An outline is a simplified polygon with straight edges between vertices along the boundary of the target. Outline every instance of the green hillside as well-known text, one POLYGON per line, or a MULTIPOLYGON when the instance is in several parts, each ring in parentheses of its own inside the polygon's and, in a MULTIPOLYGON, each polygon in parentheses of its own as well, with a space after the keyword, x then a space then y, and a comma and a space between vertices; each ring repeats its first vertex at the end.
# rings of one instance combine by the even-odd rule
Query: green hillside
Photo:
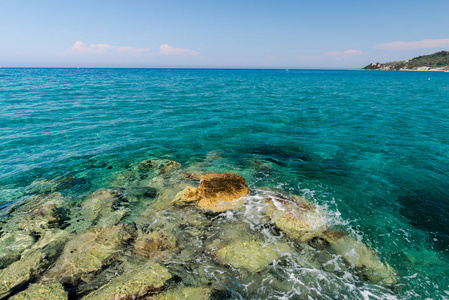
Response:
POLYGON ((398 61, 383 63, 373 63, 361 69, 364 70, 442 70, 449 70, 449 51, 441 51, 433 54, 416 57, 406 61, 398 61))

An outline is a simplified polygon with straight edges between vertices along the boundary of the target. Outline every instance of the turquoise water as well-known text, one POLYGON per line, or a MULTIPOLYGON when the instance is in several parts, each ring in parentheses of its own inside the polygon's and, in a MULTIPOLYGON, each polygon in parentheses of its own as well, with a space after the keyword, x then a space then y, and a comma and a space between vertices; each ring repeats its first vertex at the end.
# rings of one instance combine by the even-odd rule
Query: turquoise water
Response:
MULTIPOLYGON (((207 165, 209 171, 238 173, 245 178, 253 194, 258 188, 269 187, 306 197, 324 209, 334 220, 377 252, 380 258, 397 270, 399 283, 393 288, 369 287, 372 294, 409 299, 428 297, 438 299, 449 298, 449 110, 449 74, 437 72, 387 72, 278 70, 90 69, 0 69, 0 218, 7 219, 8 209, 32 191, 34 180, 75 177, 74 183, 59 189, 63 195, 78 202, 97 189, 110 187, 114 178, 130 169, 133 164, 152 157, 177 161, 184 166, 190 166, 212 156, 207 165)), ((248 299, 262 297, 236 289, 232 297, 248 299)), ((356 297, 368 297, 362 281, 354 280, 353 285, 362 292, 356 297)), ((336 297, 323 290, 320 297, 336 297)))

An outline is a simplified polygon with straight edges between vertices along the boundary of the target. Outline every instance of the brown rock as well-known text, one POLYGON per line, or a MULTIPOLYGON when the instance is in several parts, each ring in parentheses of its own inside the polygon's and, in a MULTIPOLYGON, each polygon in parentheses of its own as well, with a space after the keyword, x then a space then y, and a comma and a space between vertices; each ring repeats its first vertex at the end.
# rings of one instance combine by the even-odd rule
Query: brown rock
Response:
POLYGON ((139 235, 135 242, 134 247, 135 247, 134 252, 139 255, 149 258, 150 257, 159 257, 163 258, 169 254, 168 251, 176 248, 176 240, 174 236, 168 232, 162 231, 154 231, 147 234, 143 234, 139 235))
POLYGON ((169 160, 168 161, 165 165, 161 170, 162 175, 163 174, 171 172, 176 170, 180 168, 181 166, 182 165, 178 162, 169 160))
POLYGON ((199 188, 187 187, 182 191, 178 193, 173 201, 173 203, 178 205, 195 204, 199 207, 210 211, 219 212, 234 208, 238 204, 237 200, 249 194, 249 190, 243 177, 239 175, 231 173, 225 173, 221 174, 215 173, 211 173, 201 177, 199 188))

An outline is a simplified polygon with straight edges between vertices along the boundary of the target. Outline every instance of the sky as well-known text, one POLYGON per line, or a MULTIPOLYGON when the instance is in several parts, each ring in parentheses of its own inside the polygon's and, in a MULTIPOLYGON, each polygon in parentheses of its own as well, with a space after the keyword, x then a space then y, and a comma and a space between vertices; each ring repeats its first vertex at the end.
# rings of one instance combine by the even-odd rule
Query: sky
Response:
POLYGON ((339 0, 238 0, 107 0, 39 0, 0 0, 0 67, 68 67, 213 68, 261 68, 348 69, 362 67, 372 62, 383 62, 406 59, 449 49, 449 0, 339 0))

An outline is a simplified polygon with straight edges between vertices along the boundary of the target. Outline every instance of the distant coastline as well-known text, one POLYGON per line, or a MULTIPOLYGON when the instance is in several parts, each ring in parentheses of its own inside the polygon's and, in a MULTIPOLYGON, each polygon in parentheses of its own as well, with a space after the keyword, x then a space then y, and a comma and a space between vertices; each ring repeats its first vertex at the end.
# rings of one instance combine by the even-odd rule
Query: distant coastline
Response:
POLYGON ((364 67, 356 70, 384 71, 449 71, 449 51, 441 51, 433 54, 422 56, 417 57, 404 61, 396 61, 383 63, 375 62, 377 63, 372 63, 364 67))

